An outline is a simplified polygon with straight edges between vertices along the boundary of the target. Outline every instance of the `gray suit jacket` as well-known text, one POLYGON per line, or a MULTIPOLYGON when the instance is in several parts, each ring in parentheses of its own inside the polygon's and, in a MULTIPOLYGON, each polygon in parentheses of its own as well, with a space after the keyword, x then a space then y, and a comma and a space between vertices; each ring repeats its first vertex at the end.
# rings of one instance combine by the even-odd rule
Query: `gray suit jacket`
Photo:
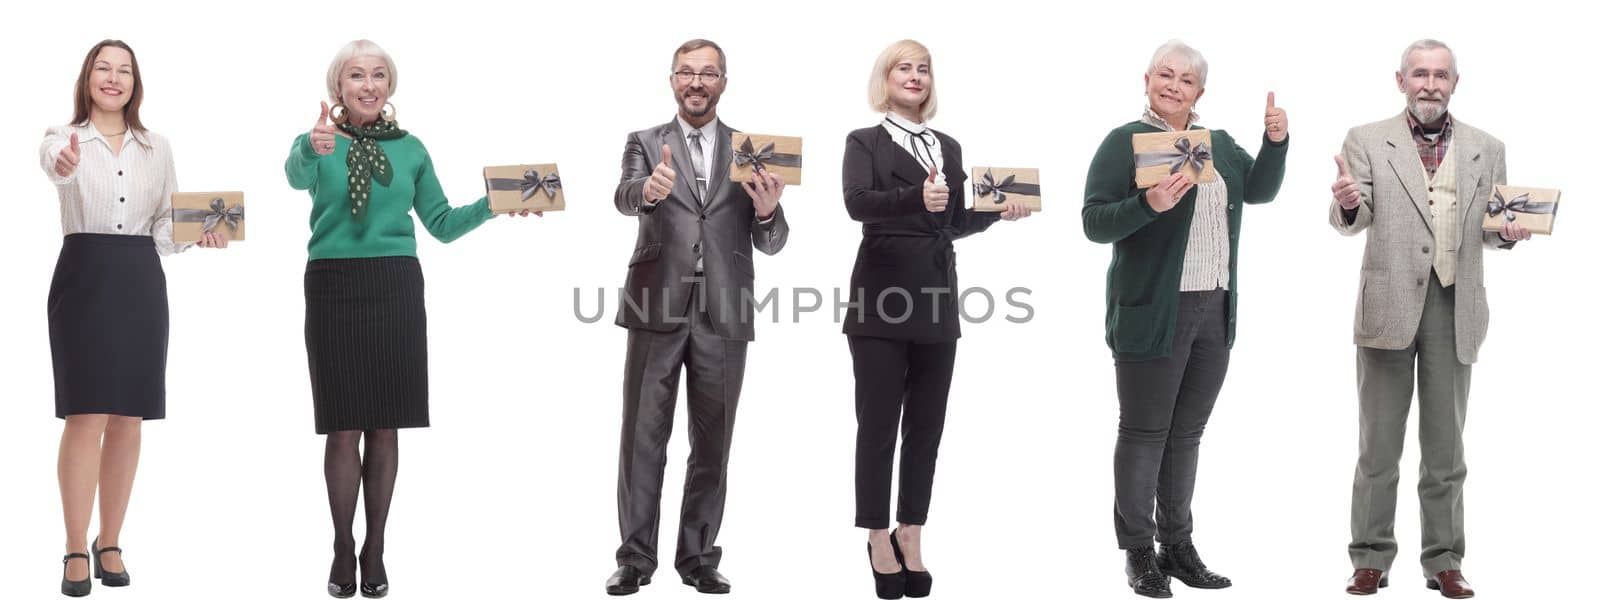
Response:
POLYGON ((702 286, 707 312, 717 333, 726 338, 749 341, 754 339, 754 304, 752 247, 772 256, 784 247, 789 230, 781 204, 766 224, 757 221, 752 201, 739 184, 728 181, 733 130, 719 120, 715 155, 709 162, 707 199, 699 198, 690 156, 676 118, 665 124, 629 134, 622 162, 622 176, 613 198, 617 209, 625 215, 638 217, 638 234, 616 320, 616 325, 662 332, 671 331, 686 323, 697 254, 703 254, 704 280, 702 286), (643 202, 642 189, 661 158, 661 145, 670 147, 677 177, 670 195, 654 205, 643 202))
POLYGON ((1489 314, 1482 274, 1482 251, 1486 248, 1511 248, 1494 232, 1483 232, 1481 226, 1494 185, 1506 182, 1504 144, 1482 131, 1454 119, 1451 143, 1457 166, 1459 222, 1440 225, 1461 228, 1459 249, 1434 249, 1433 220, 1428 204, 1428 179, 1404 113, 1396 117, 1350 129, 1342 150, 1351 175, 1361 187, 1362 201, 1350 223, 1335 199, 1329 209, 1330 224, 1344 236, 1367 230, 1354 328, 1356 345, 1381 349, 1404 349, 1412 343, 1419 324, 1435 251, 1457 252, 1455 287, 1455 335, 1458 360, 1463 364, 1474 363, 1487 330, 1489 314))

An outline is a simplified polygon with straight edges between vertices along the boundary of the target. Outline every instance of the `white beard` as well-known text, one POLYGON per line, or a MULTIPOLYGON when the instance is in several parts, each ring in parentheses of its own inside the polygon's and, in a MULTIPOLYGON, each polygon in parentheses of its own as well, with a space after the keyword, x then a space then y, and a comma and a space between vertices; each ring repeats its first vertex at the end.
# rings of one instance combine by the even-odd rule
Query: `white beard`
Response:
POLYGON ((1408 107, 1412 115, 1422 123, 1435 123, 1447 112, 1447 106, 1445 103, 1434 101, 1423 102, 1411 99, 1408 103, 1408 107))

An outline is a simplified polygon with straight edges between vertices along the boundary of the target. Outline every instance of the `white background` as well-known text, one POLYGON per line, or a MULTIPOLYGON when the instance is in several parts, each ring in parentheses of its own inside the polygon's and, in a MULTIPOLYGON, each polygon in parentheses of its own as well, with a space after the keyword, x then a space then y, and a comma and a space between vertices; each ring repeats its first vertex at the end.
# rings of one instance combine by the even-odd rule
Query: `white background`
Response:
MULTIPOLYGON (((136 584, 95 598, 322 598, 331 538, 301 330, 308 197, 288 187, 281 166, 294 137, 313 125, 328 59, 349 39, 374 38, 397 59, 399 123, 426 142, 445 187, 457 205, 481 196, 480 166, 560 161, 570 210, 533 221, 497 219, 447 248, 417 230, 429 301, 433 428, 405 431, 386 558, 396 598, 496 597, 600 598, 617 540, 614 504, 625 330, 573 317, 573 291, 621 286, 637 225, 610 205, 625 134, 667 121, 675 111, 667 79, 672 49, 691 36, 715 39, 728 51, 730 80, 719 113, 744 131, 805 136, 806 180, 783 197, 793 234, 779 256, 757 258, 758 289, 779 288, 783 323, 761 322, 743 387, 722 545, 736 595, 748 598, 871 598, 863 532, 852 527, 853 402, 849 352, 829 309, 791 319, 792 288, 846 286, 859 233, 840 202, 839 167, 846 132, 876 123, 863 89, 876 54, 891 41, 914 36, 932 49, 942 110, 932 125, 962 141, 966 164, 1041 167, 1046 211, 959 243, 965 286, 1032 288, 1035 320, 965 326, 925 548, 939 598, 1129 598, 1111 525, 1111 458, 1117 415, 1111 358, 1103 340, 1103 276, 1111 249, 1085 240, 1079 216, 1084 171, 1105 132, 1140 115, 1143 71, 1154 47, 1177 36, 1204 52, 1212 66, 1200 123, 1257 140, 1268 89, 1291 116, 1289 172, 1275 204, 1249 208, 1240 253, 1241 317, 1231 373, 1205 437, 1195 536, 1209 564, 1237 582, 1229 592, 1175 590, 1179 597, 1344 598, 1349 490, 1357 442, 1352 315, 1363 239, 1343 239, 1325 223, 1335 154, 1348 127, 1397 115, 1404 103, 1392 80, 1400 50, 1417 37, 1439 37, 1457 48, 1463 78, 1451 112, 1506 142, 1511 183, 1565 190, 1558 232, 1485 259, 1494 319, 1475 374, 1468 437, 1466 572, 1485 598, 1554 598, 1583 585, 1581 551, 1600 534, 1592 518, 1596 407, 1592 390, 1594 199, 1585 116, 1594 111, 1593 50, 1575 12, 1538 3, 1149 3, 1078 7, 1022 3, 522 2, 153 5, 149 3, 32 2, 10 8, 0 32, 7 117, 0 121, 0 179, 8 184, 0 321, 7 416, 0 424, 0 598, 49 598, 56 593, 62 534, 54 467, 61 423, 54 418, 44 304, 60 236, 56 195, 37 165, 41 132, 70 118, 73 82, 85 50, 106 36, 129 41, 144 69, 144 123, 171 140, 183 189, 246 191, 251 239, 224 251, 193 250, 165 261, 171 299, 168 420, 147 424, 142 465, 122 543, 136 584)), ((1413 450, 1403 460, 1397 531, 1401 549, 1386 598, 1423 598, 1413 450)), ((692 598, 670 571, 686 443, 680 416, 663 496, 661 576, 641 597, 692 598)))

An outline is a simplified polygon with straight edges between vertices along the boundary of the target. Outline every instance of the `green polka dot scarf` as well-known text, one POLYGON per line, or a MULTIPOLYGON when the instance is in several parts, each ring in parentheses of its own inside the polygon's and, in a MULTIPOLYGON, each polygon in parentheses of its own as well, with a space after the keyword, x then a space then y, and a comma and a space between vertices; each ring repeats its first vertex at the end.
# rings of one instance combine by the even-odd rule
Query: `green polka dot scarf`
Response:
POLYGON ((399 128, 395 122, 379 118, 368 127, 358 127, 347 122, 339 125, 340 129, 352 137, 346 160, 349 176, 349 197, 352 214, 359 222, 364 219, 370 200, 373 180, 387 187, 390 183, 393 175, 393 168, 378 141, 397 139, 406 136, 407 132, 399 128))

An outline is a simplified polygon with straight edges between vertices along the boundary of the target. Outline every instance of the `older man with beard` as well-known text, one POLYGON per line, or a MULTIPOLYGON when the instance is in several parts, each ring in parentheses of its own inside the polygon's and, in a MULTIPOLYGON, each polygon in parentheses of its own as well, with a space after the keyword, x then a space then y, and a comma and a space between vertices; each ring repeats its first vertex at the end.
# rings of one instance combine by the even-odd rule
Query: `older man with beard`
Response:
POLYGON ((1422 39, 1406 48, 1395 78, 1409 105, 1402 115, 1351 129, 1336 160, 1340 172, 1332 187, 1331 226, 1345 236, 1368 230, 1355 321, 1360 434, 1359 457, 1354 479, 1349 552, 1356 571, 1347 583, 1347 593, 1368 596, 1387 584, 1387 573, 1398 551, 1393 526, 1405 425, 1415 385, 1418 401, 1421 463, 1418 488, 1422 511, 1422 564, 1427 586, 1450 598, 1471 598, 1474 592, 1459 570, 1464 550, 1462 485, 1465 477, 1462 434, 1473 362, 1487 329, 1488 313, 1482 275, 1482 250, 1509 247, 1532 234, 1509 219, 1499 232, 1480 230, 1494 185, 1506 182, 1503 143, 1453 117, 1446 108, 1460 78, 1454 54, 1444 43, 1422 39))
POLYGON ((675 565, 683 583, 703 593, 727 593, 732 586, 717 570, 722 550, 714 544, 722 519, 727 486, 727 468, 735 411, 741 390, 747 345, 753 338, 753 248, 771 256, 785 246, 789 229, 779 203, 785 182, 769 172, 759 172, 754 181, 737 185, 729 181, 732 129, 717 119, 716 105, 727 84, 725 55, 715 43, 697 38, 676 49, 669 81, 679 108, 673 121, 629 134, 614 200, 619 213, 638 218, 638 234, 616 323, 628 329, 618 486, 618 513, 622 542, 616 553, 618 568, 605 585, 608 595, 632 594, 648 583, 657 565, 657 537, 661 490, 680 374, 687 365, 688 409, 691 449, 679 524, 675 565))

